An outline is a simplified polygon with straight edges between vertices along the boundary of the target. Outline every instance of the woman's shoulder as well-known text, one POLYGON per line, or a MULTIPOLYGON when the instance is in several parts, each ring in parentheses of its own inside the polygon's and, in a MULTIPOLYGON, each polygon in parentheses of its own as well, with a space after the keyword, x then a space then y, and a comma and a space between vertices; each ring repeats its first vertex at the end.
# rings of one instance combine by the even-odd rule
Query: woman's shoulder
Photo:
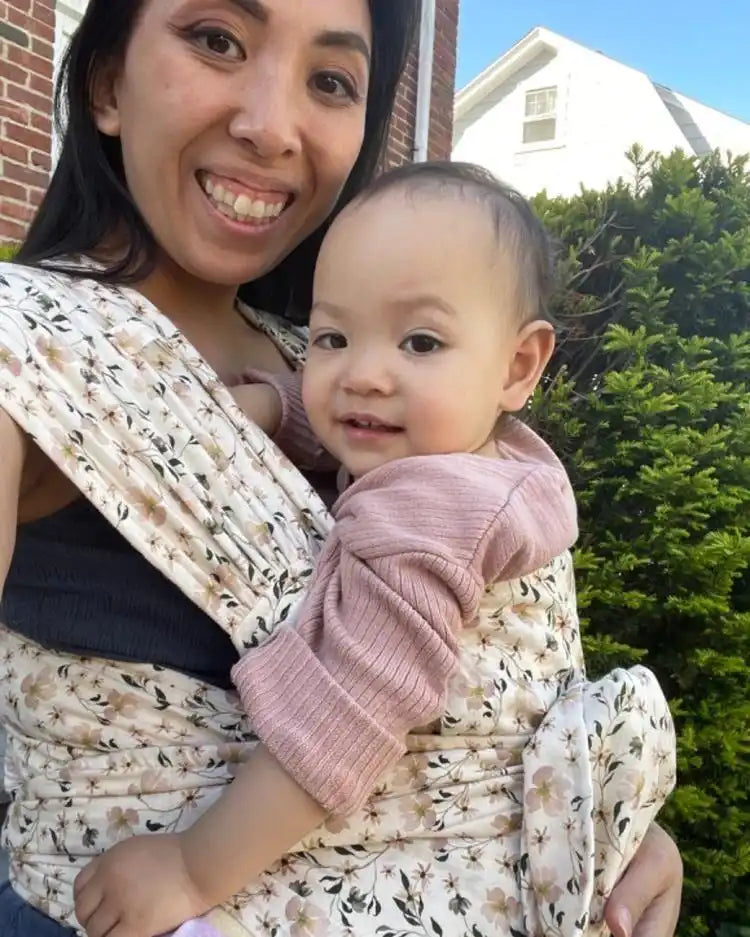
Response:
POLYGON ((71 302, 80 303, 89 300, 93 301, 103 287, 90 279, 85 266, 73 264, 72 260, 51 268, 40 266, 28 266, 14 262, 0 262, 0 305, 5 313, 20 305, 27 309, 36 308, 48 312, 56 306, 66 305, 71 302))

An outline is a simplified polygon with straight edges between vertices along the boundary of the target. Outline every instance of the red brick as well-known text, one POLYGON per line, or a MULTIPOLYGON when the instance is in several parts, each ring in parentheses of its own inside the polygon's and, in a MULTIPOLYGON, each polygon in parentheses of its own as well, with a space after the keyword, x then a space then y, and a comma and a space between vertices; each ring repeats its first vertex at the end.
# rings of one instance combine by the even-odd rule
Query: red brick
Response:
POLYGON ((33 168, 37 168, 49 173, 51 166, 51 159, 50 155, 51 145, 48 145, 47 149, 43 151, 32 151, 30 157, 30 164, 33 168))
MULTIPOLYGON (((40 170, 29 168, 28 166, 7 160, 3 162, 2 174, 4 178, 31 186, 42 187, 46 187, 49 181, 49 177, 48 173, 40 170)), ((0 140, 0 146, 3 144, 0 140)))
POLYGON ((27 70, 29 73, 38 75, 51 80, 52 76, 52 63, 51 58, 47 58, 19 48, 11 44, 7 44, 6 49, 6 54, 7 58, 11 63, 27 70))
POLYGON ((29 205, 4 199, 0 199, 0 216, 14 220, 28 223, 33 216, 33 210, 29 205))
POLYGON ((32 91, 15 83, 8 81, 6 84, 5 97, 10 101, 29 106, 37 111, 46 115, 51 115, 52 105, 50 98, 32 91))
POLYGON ((0 242, 9 243, 18 243, 24 239, 26 232, 26 225, 15 222, 0 217, 0 242))
POLYGON ((32 128, 43 133, 48 137, 51 138, 52 130, 52 121, 50 117, 40 114, 36 112, 32 112, 30 116, 30 121, 32 128))
POLYGON ((44 0, 33 0, 31 8, 34 18, 47 25, 54 27, 55 19, 54 2, 44 2, 44 0))
POLYGON ((26 163, 28 156, 28 149, 25 147, 6 139, 0 134, 0 157, 6 157, 11 160, 22 163, 26 163))
POLYGON ((44 39, 32 36, 31 43, 31 49, 32 53, 43 57, 51 62, 53 58, 53 46, 51 42, 44 39))
POLYGON ((16 201, 21 201, 26 202, 28 197, 28 188, 0 177, 0 196, 12 199, 16 201))
POLYGON ((6 20, 11 24, 21 28, 31 36, 49 43, 53 45, 55 36, 53 26, 34 18, 30 13, 12 7, 8 7, 4 2, 0 4, 0 13, 5 7, 5 13, 0 18, 6 20))
POLYGON ((50 142, 48 136, 10 121, 3 122, 3 134, 8 139, 28 147, 38 149, 43 151, 49 147, 50 142))
POLYGON ((0 118, 7 119, 20 124, 28 124, 30 116, 28 109, 17 104, 7 103, 4 99, 0 99, 0 118))
POLYGON ((23 68, 13 64, 6 59, 0 58, 0 78, 21 85, 25 84, 28 80, 28 72, 23 68))
POLYGON ((29 77, 29 86, 32 91, 39 93, 47 97, 51 100, 53 92, 53 86, 51 78, 47 78, 30 72, 29 77))

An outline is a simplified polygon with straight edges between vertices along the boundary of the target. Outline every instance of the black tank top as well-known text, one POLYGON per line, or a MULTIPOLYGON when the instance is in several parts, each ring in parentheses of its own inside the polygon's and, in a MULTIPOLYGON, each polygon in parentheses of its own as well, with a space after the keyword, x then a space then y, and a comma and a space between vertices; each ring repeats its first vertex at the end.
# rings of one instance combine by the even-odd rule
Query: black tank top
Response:
POLYGON ((126 541, 87 499, 81 499, 47 517, 20 526, 0 608, 0 619, 11 629, 45 647, 76 654, 160 665, 183 672, 222 688, 231 688, 230 671, 238 656, 226 633, 126 541))

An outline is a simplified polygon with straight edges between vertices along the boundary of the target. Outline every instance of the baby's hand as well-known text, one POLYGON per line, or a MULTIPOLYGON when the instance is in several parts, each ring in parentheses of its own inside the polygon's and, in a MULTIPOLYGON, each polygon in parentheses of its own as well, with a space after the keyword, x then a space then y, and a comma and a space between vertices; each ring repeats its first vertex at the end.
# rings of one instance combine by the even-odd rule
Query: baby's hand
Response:
POLYGON ((278 430, 282 417, 282 408, 281 399, 277 391, 270 384, 254 383, 230 388, 230 392, 245 415, 269 436, 273 436, 278 430))
POLYGON ((135 836, 118 844, 90 863, 75 879, 75 914, 88 937, 151 937, 171 931, 189 919, 198 917, 209 910, 192 881, 186 867, 179 834, 135 836))

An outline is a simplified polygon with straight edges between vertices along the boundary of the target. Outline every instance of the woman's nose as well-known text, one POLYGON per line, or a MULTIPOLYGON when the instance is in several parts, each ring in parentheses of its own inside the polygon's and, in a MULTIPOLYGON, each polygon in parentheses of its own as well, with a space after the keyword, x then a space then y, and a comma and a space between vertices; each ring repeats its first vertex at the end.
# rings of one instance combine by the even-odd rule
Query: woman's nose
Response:
POLYGON ((302 123, 304 110, 304 89, 297 89, 292 75, 278 61, 265 63, 262 58, 252 64, 240 87, 239 104, 230 123, 230 133, 234 138, 248 143, 259 159, 269 161, 300 154, 302 147, 302 123))

